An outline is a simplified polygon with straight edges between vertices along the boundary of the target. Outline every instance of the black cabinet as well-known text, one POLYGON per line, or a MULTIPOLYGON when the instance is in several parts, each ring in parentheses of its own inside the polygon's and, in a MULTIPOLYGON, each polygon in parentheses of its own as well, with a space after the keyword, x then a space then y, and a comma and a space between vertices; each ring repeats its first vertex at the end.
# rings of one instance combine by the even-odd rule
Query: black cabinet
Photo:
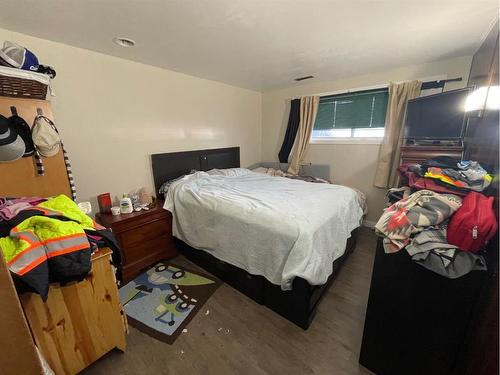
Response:
POLYGON ((472 272, 460 278, 452 280, 434 273, 412 262, 410 256, 403 250, 394 254, 385 254, 380 239, 377 248, 366 315, 362 346, 359 360, 361 364, 379 375, 444 375, 461 373, 457 367, 460 357, 463 353, 465 338, 470 329, 471 319, 477 303, 481 288, 487 276, 486 272, 472 272))

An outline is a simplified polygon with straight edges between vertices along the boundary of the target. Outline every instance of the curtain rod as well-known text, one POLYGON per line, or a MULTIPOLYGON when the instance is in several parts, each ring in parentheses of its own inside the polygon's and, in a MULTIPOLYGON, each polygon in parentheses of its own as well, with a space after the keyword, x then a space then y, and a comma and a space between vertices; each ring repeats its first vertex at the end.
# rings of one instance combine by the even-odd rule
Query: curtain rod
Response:
MULTIPOLYGON (((352 89, 339 90, 335 91, 322 93, 318 94, 312 94, 312 96, 326 96, 335 95, 354 92, 387 88, 390 84, 380 84, 371 86, 352 89)), ((423 80, 422 85, 422 89, 426 89, 439 88, 444 87, 446 83, 451 82, 459 82, 464 79, 461 77, 454 77, 456 78, 444 79, 435 79, 427 81, 423 80)), ((299 99, 303 96, 294 96, 289 99, 299 99)))

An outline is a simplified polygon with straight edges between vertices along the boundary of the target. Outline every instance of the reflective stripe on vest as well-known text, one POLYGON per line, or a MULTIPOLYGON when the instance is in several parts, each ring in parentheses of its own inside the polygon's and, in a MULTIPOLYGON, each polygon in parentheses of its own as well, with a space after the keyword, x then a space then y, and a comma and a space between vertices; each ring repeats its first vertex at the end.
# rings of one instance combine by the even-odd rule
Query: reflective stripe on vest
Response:
POLYGON ((10 270, 18 275, 22 276, 37 266, 50 258, 89 248, 89 244, 85 233, 80 233, 56 238, 46 241, 42 244, 34 234, 27 232, 11 233, 11 234, 29 243, 31 245, 18 254, 7 263, 10 270))
POLYGON ((87 248, 89 248, 89 243, 85 233, 62 237, 57 239, 46 241, 45 246, 46 246, 47 256, 49 258, 69 253, 87 248))
POLYGON ((20 232, 15 228, 11 230, 10 235, 10 236, 14 238, 18 238, 21 240, 25 241, 31 245, 38 245, 40 241, 39 240, 39 239, 35 234, 30 231, 26 231, 20 232))
POLYGON ((8 266, 11 271, 21 276, 28 272, 40 264, 47 260, 47 256, 43 244, 35 247, 30 248, 20 253, 9 262, 8 261, 8 266))

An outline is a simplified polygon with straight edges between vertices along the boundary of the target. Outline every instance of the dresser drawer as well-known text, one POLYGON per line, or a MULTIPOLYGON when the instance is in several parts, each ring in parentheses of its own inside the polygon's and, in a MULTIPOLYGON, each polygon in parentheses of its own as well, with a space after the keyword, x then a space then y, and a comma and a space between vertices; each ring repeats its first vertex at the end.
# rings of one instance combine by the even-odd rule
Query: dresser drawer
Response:
POLYGON ((133 279, 139 274, 159 261, 165 259, 169 259, 177 255, 176 248, 171 234, 172 222, 172 217, 169 211, 163 210, 163 202, 158 202, 150 210, 135 212, 129 214, 114 216, 110 214, 96 214, 96 221, 112 229, 120 246, 122 258, 121 281, 125 283, 133 279))
POLYGON ((171 233, 171 227, 169 227, 169 223, 165 219, 161 219, 149 223, 136 228, 119 233, 119 241, 121 246, 125 248, 136 245, 149 240, 154 237, 157 237, 162 235, 171 233))
POLYGON ((112 227, 114 232, 123 232, 141 227, 149 224, 156 221, 161 220, 171 223, 171 214, 168 212, 162 209, 161 210, 157 209, 150 212, 146 211, 135 212, 131 214, 120 215, 118 221, 109 223, 109 217, 107 216, 107 223, 103 223, 106 226, 112 227))
POLYGON ((172 239, 170 235, 164 234, 159 236, 151 237, 147 240, 128 247, 124 248, 125 262, 127 264, 136 262, 136 261, 151 257, 155 254, 167 254, 172 248, 175 252, 175 246, 172 239))

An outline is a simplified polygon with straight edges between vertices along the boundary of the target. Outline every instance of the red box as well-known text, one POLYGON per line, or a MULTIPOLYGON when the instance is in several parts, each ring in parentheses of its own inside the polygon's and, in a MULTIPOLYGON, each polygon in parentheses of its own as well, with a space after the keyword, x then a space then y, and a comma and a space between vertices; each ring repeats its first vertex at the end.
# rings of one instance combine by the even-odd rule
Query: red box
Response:
POLYGON ((111 213, 111 207, 112 205, 110 193, 103 193, 97 196, 99 208, 100 213, 107 214, 111 213))

